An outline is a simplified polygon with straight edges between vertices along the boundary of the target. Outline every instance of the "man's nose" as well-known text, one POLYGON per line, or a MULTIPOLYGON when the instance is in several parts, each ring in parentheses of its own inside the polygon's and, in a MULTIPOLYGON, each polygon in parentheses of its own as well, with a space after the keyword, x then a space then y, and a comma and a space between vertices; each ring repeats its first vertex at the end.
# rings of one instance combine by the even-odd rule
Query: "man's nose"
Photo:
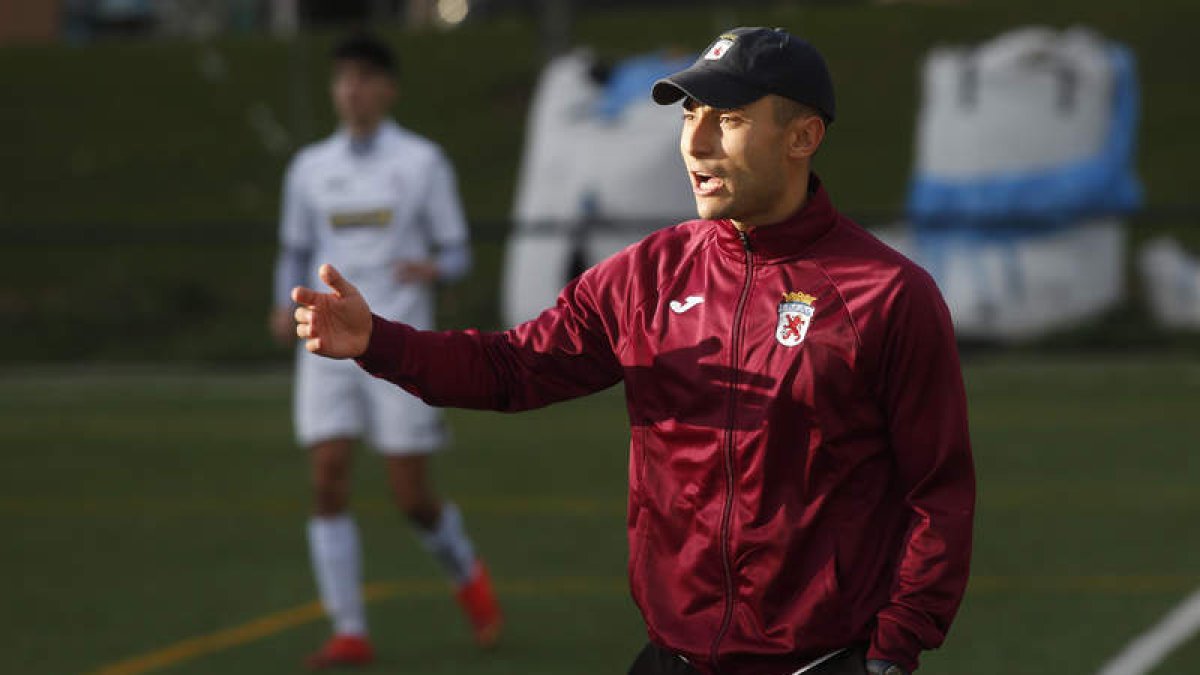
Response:
POLYGON ((694 123, 684 125, 681 137, 681 149, 685 155, 698 158, 711 156, 715 147, 712 129, 703 120, 699 120, 694 123))

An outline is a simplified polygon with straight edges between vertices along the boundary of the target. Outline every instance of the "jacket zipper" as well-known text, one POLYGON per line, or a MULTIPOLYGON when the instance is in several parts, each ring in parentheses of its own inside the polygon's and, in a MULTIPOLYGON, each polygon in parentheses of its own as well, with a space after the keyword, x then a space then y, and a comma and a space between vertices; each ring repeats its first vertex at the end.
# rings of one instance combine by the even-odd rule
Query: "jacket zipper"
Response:
POLYGON ((714 670, 719 671, 718 657, 720 644, 729 630, 733 613, 734 591, 730 545, 730 531, 734 501, 736 480, 734 468, 734 427, 736 419, 741 326, 754 270, 751 244, 746 231, 738 230, 745 254, 745 276, 742 291, 735 311, 731 344, 730 408, 726 432, 725 457, 726 483, 726 499, 721 520, 720 541, 725 583, 725 610, 721 625, 712 645, 710 657, 714 670))

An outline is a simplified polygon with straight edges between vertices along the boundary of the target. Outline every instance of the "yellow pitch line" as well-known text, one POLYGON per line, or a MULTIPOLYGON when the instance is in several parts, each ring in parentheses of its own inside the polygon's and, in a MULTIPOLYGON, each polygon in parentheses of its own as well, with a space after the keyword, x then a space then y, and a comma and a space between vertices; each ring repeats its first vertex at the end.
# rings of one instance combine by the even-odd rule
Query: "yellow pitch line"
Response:
MULTIPOLYGON (((89 675, 138 675, 252 642, 322 618, 325 612, 317 601, 298 606, 265 616, 234 627, 186 639, 160 649, 99 668, 89 675)), ((548 581, 532 580, 515 580, 497 585, 498 592, 503 595, 580 595, 621 592, 626 586, 623 578, 566 577, 548 581)), ((382 582, 365 585, 364 600, 369 603, 397 596, 436 595, 450 592, 447 582, 428 580, 416 580, 405 582, 382 582)))
MULTIPOLYGON (((249 643, 322 618, 324 614, 319 602, 312 602, 258 618, 234 627, 182 640, 166 647, 98 668, 89 675, 139 675, 249 643)), ((971 578, 969 594, 1005 592, 1024 590, 1071 592, 1105 592, 1114 593, 1174 592, 1190 588, 1198 581, 1195 576, 1115 575, 1022 577, 977 575, 971 578)), ((549 580, 518 579, 498 584, 500 595, 579 595, 624 593, 627 588, 625 578, 566 577, 549 580)), ((369 603, 399 596, 435 595, 448 592, 446 582, 431 580, 412 580, 404 582, 383 582, 368 584, 364 589, 364 600, 369 603)))
MULTIPOLYGON (((319 602, 311 602, 306 604, 265 616, 231 628, 186 639, 161 649, 105 666, 93 671, 92 675, 137 675, 265 638, 288 629, 318 620, 325 615, 319 602)), ((410 588, 394 583, 369 584, 364 590, 365 601, 372 602, 393 596, 404 590, 417 591, 416 584, 409 584, 410 588)), ((443 584, 438 586, 438 590, 445 590, 443 584)), ((434 584, 423 584, 431 589, 434 584)))

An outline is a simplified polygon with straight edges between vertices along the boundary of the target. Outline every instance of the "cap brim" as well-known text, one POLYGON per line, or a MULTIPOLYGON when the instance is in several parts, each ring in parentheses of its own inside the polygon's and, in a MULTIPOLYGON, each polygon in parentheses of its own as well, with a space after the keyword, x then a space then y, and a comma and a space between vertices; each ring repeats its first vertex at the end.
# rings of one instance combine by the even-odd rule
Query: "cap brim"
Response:
POLYGON ((713 108, 728 109, 737 108, 753 102, 764 96, 766 92, 743 80, 699 64, 657 81, 653 86, 652 95, 655 102, 661 105, 669 105, 688 97, 713 108))

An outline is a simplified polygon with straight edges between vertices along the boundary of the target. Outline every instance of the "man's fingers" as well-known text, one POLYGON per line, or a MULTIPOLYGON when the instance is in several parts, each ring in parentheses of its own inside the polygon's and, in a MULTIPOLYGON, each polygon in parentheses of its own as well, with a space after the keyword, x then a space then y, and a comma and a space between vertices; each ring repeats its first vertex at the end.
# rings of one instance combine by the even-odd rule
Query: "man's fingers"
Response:
POLYGON ((320 350, 321 346, 320 340, 316 338, 305 340, 305 346, 306 350, 312 353, 316 353, 320 350))
POLYGON ((303 286, 293 288, 292 293, 292 300, 298 304, 310 306, 316 304, 320 294, 316 291, 303 286))
POLYGON ((322 281, 336 292, 338 296, 343 298, 357 294, 357 289, 348 281, 331 265, 327 263, 320 266, 319 271, 319 275, 322 281))
POLYGON ((297 323, 311 323, 313 314, 312 310, 307 307, 297 307, 294 313, 294 318, 297 323))

